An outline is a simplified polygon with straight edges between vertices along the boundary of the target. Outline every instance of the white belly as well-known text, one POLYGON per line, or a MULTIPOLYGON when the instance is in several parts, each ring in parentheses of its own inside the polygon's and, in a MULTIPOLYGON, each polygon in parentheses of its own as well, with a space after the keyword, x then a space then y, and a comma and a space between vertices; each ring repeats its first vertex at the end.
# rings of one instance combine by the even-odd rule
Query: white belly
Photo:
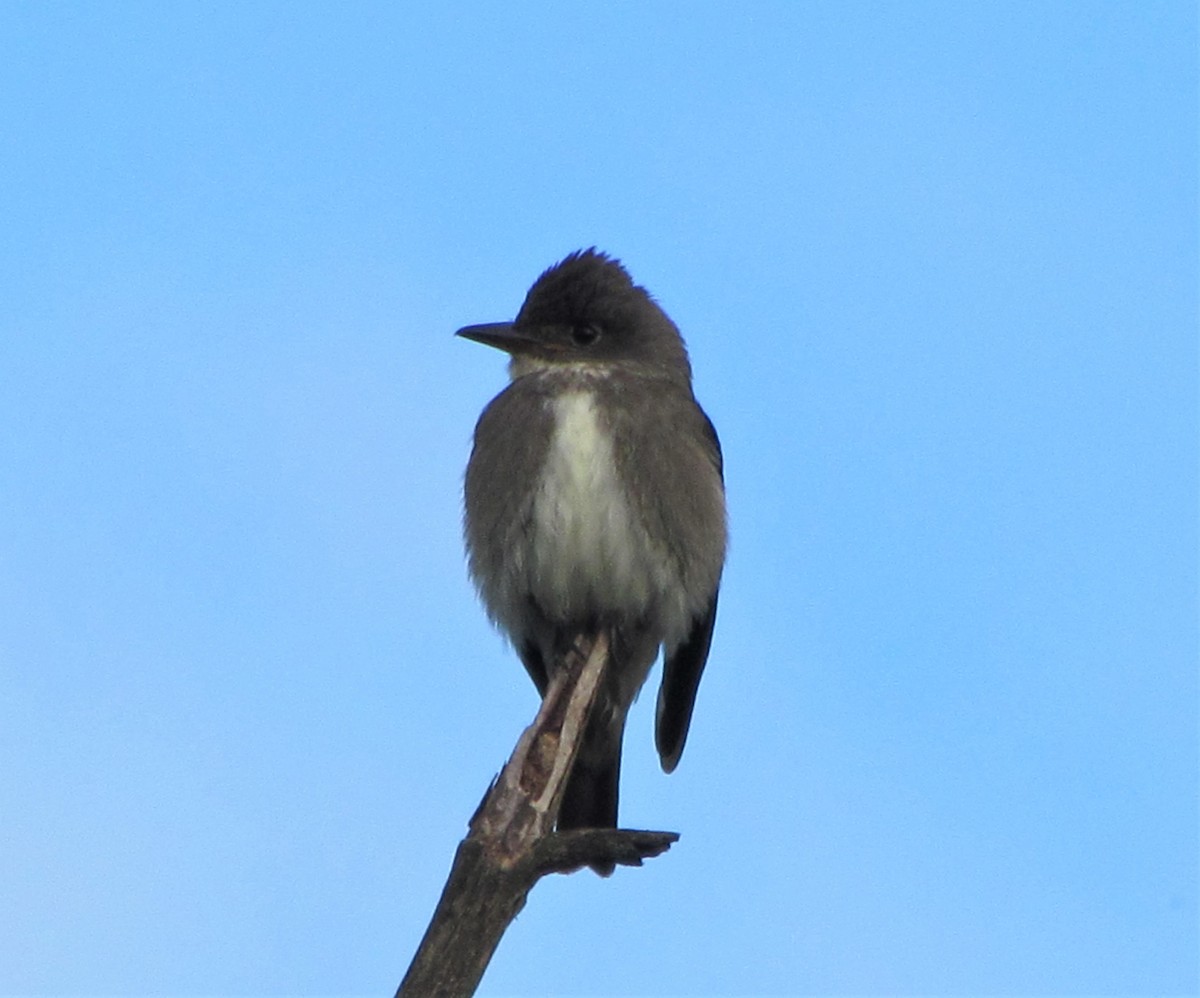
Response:
POLYGON ((555 427, 534 504, 534 534, 529 563, 531 589, 544 609, 563 620, 601 613, 643 614, 652 607, 657 608, 672 585, 666 552, 654 551, 617 475, 611 436, 598 420, 591 392, 580 390, 560 395, 553 403, 555 427))

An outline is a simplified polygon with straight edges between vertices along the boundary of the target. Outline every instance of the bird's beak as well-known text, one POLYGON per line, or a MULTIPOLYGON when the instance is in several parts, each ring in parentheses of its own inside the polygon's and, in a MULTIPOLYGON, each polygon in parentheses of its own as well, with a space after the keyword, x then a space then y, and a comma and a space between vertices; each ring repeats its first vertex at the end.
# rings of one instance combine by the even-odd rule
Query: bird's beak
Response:
POLYGON ((502 350, 512 355, 528 352, 534 346, 534 341, 517 331, 511 321, 473 325, 461 328, 455 333, 458 336, 502 350))

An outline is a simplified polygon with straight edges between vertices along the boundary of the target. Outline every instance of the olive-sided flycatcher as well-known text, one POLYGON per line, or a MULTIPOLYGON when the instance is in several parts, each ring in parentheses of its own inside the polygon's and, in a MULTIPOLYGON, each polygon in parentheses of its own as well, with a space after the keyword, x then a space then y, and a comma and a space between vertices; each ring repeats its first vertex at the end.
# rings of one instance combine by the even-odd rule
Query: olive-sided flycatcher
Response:
POLYGON ((511 383, 485 409, 478 422, 465 481, 465 535, 470 571, 490 616, 509 636, 540 693, 578 634, 608 630, 611 643, 610 667, 563 798, 558 828, 616 827, 621 744, 627 713, 662 646, 664 667, 656 714, 656 743, 664 771, 674 770, 685 744, 699 682, 708 656, 726 547, 726 525, 721 451, 714 427, 693 396, 688 355, 676 325, 618 261, 592 249, 574 253, 538 277, 514 321, 464 327, 457 334, 508 352, 511 383))

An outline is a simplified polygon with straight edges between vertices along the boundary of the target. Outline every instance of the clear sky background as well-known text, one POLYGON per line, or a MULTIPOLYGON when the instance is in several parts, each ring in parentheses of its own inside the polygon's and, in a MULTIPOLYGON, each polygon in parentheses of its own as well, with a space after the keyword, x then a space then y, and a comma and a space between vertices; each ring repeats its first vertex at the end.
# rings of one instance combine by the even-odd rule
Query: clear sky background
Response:
POLYGON ((914 994, 1194 994, 1197 978, 1197 13, 1187 3, 956 3, 608 4, 3 3, 0 18, 0 993, 390 994, 423 932, 468 817, 537 705, 531 683, 476 604, 460 551, 460 486, 475 416, 507 380, 501 355, 451 336, 463 323, 510 318, 542 268, 590 244, 618 255, 680 325, 725 452, 733 539, 712 655, 682 766, 665 778, 652 751, 652 687, 633 710, 625 748, 623 823, 682 832, 678 846, 643 869, 543 880, 498 950, 483 995, 914 994))

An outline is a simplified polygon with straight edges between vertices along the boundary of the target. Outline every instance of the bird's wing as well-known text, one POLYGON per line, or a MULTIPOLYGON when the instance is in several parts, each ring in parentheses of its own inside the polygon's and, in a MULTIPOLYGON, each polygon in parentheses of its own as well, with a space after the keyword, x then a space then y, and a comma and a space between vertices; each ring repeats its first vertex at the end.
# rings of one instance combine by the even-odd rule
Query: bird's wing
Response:
MULTIPOLYGON (((714 585, 711 597, 703 611, 694 618, 688 634, 679 645, 666 648, 662 681, 657 702, 655 737, 662 767, 668 774, 677 766, 685 745, 698 689, 710 648, 718 601, 719 585, 714 585)), ((711 421, 699 406, 692 403, 690 414, 699 433, 701 445, 723 485, 723 457, 718 436, 711 421)), ((718 528, 724 531, 723 510, 718 528)))
POLYGON ((657 748, 663 770, 670 774, 677 765, 685 745, 699 684, 709 652, 718 602, 718 591, 714 591, 706 612, 696 619, 687 638, 666 657, 657 704, 655 734, 657 748))
POLYGON ((545 393, 535 378, 512 383, 485 408, 476 427, 474 445, 464 480, 465 508, 471 511, 464 524, 470 571, 491 618, 508 633, 539 692, 544 693, 548 682, 547 669, 535 639, 537 609, 516 598, 510 576, 523 568, 516 561, 527 546, 520 535, 532 529, 533 482, 544 458, 551 431, 545 393))

